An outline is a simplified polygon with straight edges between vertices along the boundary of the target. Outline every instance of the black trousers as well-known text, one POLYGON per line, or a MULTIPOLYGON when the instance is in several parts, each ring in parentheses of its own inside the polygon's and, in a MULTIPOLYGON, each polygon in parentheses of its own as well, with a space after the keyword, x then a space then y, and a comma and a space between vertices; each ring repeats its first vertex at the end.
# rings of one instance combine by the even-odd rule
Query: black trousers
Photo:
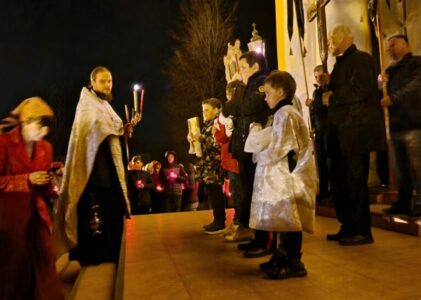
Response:
POLYGON ((214 220, 214 221, 217 225, 221 227, 225 227, 225 201, 222 190, 222 186, 218 184, 205 184, 204 187, 208 197, 208 199, 211 204, 213 212, 214 220))
MULTIPOLYGON (((239 201, 238 206, 240 210, 240 216, 239 223, 246 227, 249 227, 250 212, 253 190, 254 180, 256 165, 252 159, 252 154, 246 153, 239 158, 237 158, 239 166, 239 173, 240 183, 243 194, 239 201)), ((257 230, 255 232, 255 238, 254 240, 257 245, 262 248, 271 248, 270 242, 271 238, 270 232, 257 230)))
POLYGON ((239 222, 248 228, 250 216, 250 211, 253 189, 254 178, 256 166, 252 160, 252 154, 246 153, 240 158, 238 158, 239 170, 239 175, 241 188, 243 192, 243 196, 240 198, 240 202, 238 204, 240 211, 240 218, 239 222))
POLYGON ((319 193, 317 199, 318 200, 328 197, 329 186, 329 182, 328 175, 329 177, 328 160, 326 146, 327 140, 326 131, 322 130, 316 130, 315 135, 314 144, 315 142, 315 153, 319 178, 319 193))
POLYGON ((302 242, 302 238, 303 236, 302 231, 298 231, 296 232, 281 232, 280 235, 280 242, 279 247, 280 249, 284 249, 287 253, 289 258, 292 259, 298 259, 298 261, 301 257, 302 242))
POLYGON ((365 154, 348 156, 344 156, 337 154, 332 156, 331 165, 331 186, 332 196, 338 220, 341 224, 341 229, 345 235, 354 235, 358 234, 365 235, 371 235, 371 229, 370 210, 368 186, 369 154, 365 154))

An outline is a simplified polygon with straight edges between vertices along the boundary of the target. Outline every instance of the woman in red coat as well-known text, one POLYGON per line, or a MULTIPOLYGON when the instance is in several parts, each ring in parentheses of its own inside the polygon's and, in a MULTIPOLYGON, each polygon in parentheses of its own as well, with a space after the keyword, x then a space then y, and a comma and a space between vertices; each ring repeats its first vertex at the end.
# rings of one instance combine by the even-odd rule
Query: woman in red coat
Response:
POLYGON ((51 191, 51 177, 48 172, 51 165, 52 155, 52 146, 42 139, 48 134, 53 116, 51 108, 40 98, 29 98, 21 103, 12 113, 8 120, 15 121, 16 127, 9 132, 0 134, 0 299, 64 299, 59 278, 56 272, 51 240, 51 222, 46 203, 51 191))

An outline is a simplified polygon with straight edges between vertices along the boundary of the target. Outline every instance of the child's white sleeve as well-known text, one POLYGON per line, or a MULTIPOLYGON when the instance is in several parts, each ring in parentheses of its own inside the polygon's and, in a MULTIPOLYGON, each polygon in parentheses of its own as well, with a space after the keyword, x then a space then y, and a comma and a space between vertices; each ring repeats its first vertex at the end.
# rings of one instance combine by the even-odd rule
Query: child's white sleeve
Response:
POLYGON ((250 131, 246 141, 244 151, 246 152, 253 153, 257 153, 262 151, 267 148, 271 140, 272 131, 272 127, 270 126, 263 129, 254 127, 250 131))

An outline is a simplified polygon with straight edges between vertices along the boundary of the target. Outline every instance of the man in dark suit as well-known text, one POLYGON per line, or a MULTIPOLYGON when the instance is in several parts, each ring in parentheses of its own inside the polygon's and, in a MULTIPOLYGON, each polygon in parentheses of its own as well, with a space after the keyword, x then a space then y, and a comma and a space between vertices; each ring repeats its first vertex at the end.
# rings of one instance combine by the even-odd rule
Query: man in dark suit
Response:
POLYGON ((391 139, 394 150, 395 165, 399 192, 398 201, 391 207, 385 210, 386 213, 393 214, 406 214, 412 217, 417 217, 421 216, 421 158, 420 154, 421 150, 421 57, 413 55, 410 51, 408 40, 405 35, 396 35, 388 38, 388 51, 393 63, 387 68, 386 73, 388 78, 387 83, 388 96, 384 97, 381 101, 382 106, 389 107, 391 139))
MULTIPOLYGON (((340 245, 360 245, 374 242, 371 231, 368 185, 369 153, 385 148, 385 133, 381 107, 376 97, 377 85, 374 61, 370 55, 357 49, 353 42, 353 35, 349 27, 342 25, 336 25, 329 34, 328 40, 330 53, 337 58, 329 81, 329 90, 323 94, 323 103, 328 106, 328 118, 327 122, 328 138, 328 154, 331 159, 331 184, 332 196, 338 220, 341 224, 339 233, 326 235, 328 240, 339 241, 340 245)), ((326 73, 326 80, 330 77, 326 73)))

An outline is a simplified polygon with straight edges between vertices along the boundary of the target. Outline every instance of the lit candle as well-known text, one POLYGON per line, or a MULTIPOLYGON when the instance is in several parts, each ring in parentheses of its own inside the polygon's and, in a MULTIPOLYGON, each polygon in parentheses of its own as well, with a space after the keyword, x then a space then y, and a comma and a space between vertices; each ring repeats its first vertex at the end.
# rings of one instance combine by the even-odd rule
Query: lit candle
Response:
POLYGON ((135 112, 138 112, 138 91, 140 87, 138 84, 135 84, 133 88, 133 94, 134 108, 135 112))
POLYGON ((125 103, 124 107, 125 105, 125 114, 126 120, 128 123, 130 119, 128 107, 125 103))
POLYGON ((140 108, 141 113, 143 109, 144 92, 144 90, 142 87, 141 93, 140 108))
POLYGON ((59 194, 60 192, 60 187, 58 185, 54 185, 53 188, 52 188, 55 193, 59 194))
POLYGON ((141 181, 140 179, 136 181, 136 188, 138 189, 142 189, 144 186, 142 180, 141 181))

